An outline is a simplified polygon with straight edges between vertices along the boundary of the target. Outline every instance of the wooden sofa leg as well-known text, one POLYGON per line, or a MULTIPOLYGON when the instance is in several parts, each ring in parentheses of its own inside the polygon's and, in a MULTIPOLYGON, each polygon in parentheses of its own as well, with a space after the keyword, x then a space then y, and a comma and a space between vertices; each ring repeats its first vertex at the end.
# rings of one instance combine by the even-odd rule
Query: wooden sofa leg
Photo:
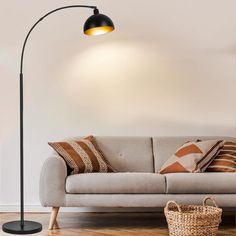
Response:
POLYGON ((49 230, 52 230, 56 222, 56 220, 60 207, 53 207, 51 213, 49 225, 49 230))

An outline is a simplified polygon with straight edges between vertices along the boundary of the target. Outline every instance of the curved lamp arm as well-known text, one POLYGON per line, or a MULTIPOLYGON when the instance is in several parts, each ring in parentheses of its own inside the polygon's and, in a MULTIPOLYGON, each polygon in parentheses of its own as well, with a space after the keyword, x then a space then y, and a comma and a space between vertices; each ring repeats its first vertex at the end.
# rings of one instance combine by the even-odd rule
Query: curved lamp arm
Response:
POLYGON ((84 8, 89 8, 94 9, 95 13, 96 12, 98 11, 96 6, 80 5, 68 5, 70 6, 66 6, 58 8, 57 8, 47 13, 43 16, 32 26, 27 34, 27 35, 24 41, 22 50, 21 55, 20 72, 21 74, 23 71, 23 63, 25 47, 27 42, 30 35, 33 30, 38 24, 40 22, 48 16, 58 11, 70 8, 79 8, 77 7, 84 8))
POLYGON ((57 8, 47 13, 43 16, 32 26, 27 34, 23 44, 22 53, 21 51, 20 71, 20 214, 21 225, 23 228, 24 224, 24 153, 23 136, 23 69, 24 55, 26 44, 30 35, 33 30, 39 23, 40 22, 48 16, 58 11, 70 8, 89 8, 94 9, 94 14, 98 14, 98 10, 96 6, 80 5, 68 5, 70 6, 66 6, 58 8, 57 8))

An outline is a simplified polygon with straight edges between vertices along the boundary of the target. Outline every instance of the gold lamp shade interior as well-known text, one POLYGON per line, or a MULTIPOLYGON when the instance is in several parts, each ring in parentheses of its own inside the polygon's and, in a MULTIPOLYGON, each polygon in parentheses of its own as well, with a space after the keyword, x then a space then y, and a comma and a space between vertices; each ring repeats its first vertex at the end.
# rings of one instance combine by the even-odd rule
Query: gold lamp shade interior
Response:
POLYGON ((100 35, 110 32, 114 30, 114 28, 110 26, 99 26, 101 27, 97 27, 91 28, 83 32, 87 35, 100 35))
POLYGON ((110 32, 114 30, 114 25, 111 19, 105 15, 97 13, 88 18, 84 25, 84 33, 87 35, 101 35, 110 32))

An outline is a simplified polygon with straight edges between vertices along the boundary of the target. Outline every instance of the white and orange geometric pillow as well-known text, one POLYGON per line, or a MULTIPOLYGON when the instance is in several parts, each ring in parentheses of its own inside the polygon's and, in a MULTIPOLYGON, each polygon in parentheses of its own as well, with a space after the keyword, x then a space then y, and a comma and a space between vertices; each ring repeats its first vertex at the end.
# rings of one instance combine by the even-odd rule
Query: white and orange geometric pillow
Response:
POLYGON ((192 173, 203 172, 210 164, 213 160, 218 154, 224 143, 222 140, 206 140, 208 141, 188 142, 186 143, 177 150, 175 154, 168 159, 164 164, 159 172, 159 173, 164 174, 169 173, 188 172, 192 173))
POLYGON ((225 141, 225 142, 222 149, 221 149, 219 153, 211 163, 206 170, 208 172, 236 172, 236 142, 230 141, 225 141))

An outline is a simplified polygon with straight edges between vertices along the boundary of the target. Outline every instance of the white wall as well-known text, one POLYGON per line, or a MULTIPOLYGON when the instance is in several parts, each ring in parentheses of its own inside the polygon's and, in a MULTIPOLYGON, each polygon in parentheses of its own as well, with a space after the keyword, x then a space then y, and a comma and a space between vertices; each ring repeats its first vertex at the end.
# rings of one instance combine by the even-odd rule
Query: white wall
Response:
POLYGON ((0 113, 0 206, 5 210, 18 204, 19 180, 19 92, 18 79, 19 59, 22 42, 29 27, 45 12, 61 5, 81 3, 98 5, 100 10, 112 18, 117 30, 110 34, 98 37, 89 37, 82 34, 83 23, 92 12, 88 9, 74 9, 58 13, 44 21, 33 33, 26 48, 25 63, 25 186, 27 205, 39 205, 38 192, 38 185, 41 166, 51 151, 47 144, 48 140, 58 140, 71 136, 94 134, 95 135, 139 135, 143 136, 174 135, 236 135, 236 129, 236 13, 236 0, 165 0, 92 1, 20 0, 1 1, 0 6, 0 113))

